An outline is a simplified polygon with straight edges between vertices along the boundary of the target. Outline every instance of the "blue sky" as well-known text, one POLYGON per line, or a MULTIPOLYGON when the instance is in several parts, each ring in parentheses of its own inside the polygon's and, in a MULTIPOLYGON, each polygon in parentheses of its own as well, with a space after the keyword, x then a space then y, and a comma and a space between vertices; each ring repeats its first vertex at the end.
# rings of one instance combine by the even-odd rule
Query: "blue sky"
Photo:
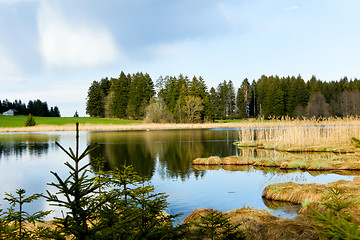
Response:
POLYGON ((49 106, 59 106, 62 116, 72 116, 77 109, 81 117, 85 114, 87 90, 93 80, 99 80, 104 77, 117 77, 121 71, 132 73, 140 71, 149 73, 154 82, 161 76, 172 75, 203 76, 209 88, 215 87, 224 80, 232 80, 237 89, 244 78, 257 79, 263 74, 284 76, 301 74, 306 81, 313 75, 324 81, 338 80, 344 76, 351 78, 360 78, 358 63, 360 55, 360 1, 356 0, 161 0, 13 0, 0 0, 0 99, 20 99, 26 102, 33 99, 47 101, 49 106))

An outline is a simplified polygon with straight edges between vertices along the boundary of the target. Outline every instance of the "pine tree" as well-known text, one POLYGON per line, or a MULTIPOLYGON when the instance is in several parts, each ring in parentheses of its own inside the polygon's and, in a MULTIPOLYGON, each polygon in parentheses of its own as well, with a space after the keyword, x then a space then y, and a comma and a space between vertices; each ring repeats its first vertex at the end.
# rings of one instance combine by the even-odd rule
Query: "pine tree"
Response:
POLYGON ((95 81, 93 81, 93 82, 89 88, 88 91, 86 107, 86 113, 94 117, 104 117, 105 115, 104 102, 104 94, 99 82, 95 81))

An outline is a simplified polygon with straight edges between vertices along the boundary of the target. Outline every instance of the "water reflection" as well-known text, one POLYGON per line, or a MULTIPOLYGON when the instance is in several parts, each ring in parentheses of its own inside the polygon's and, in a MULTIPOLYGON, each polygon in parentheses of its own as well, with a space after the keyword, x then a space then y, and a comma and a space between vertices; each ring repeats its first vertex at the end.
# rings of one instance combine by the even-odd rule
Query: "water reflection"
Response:
POLYGON ((289 202, 277 201, 265 199, 263 197, 263 201, 266 207, 270 209, 279 212, 277 213, 281 212, 283 214, 279 214, 278 217, 282 217, 288 215, 297 215, 301 208, 301 205, 297 205, 289 202))
MULTIPOLYGON (((360 175, 358 171, 306 172, 247 166, 197 166, 193 168, 192 161, 198 157, 241 155, 262 158, 273 158, 282 157, 279 152, 251 149, 243 149, 239 151, 232 143, 238 140, 238 130, 217 130, 142 131, 122 132, 80 132, 80 149, 85 149, 88 144, 98 143, 100 147, 93 152, 90 159, 103 156, 106 160, 106 169, 114 168, 125 163, 133 165, 136 171, 143 176, 151 177, 151 184, 155 186, 156 192, 163 192, 168 195, 169 209, 172 213, 184 213, 184 217, 196 208, 211 208, 226 211, 247 206, 259 209, 269 209, 262 200, 261 195, 263 190, 268 184, 292 181, 300 183, 307 183, 311 182, 324 183, 341 180, 350 180, 356 175, 360 175)), ((68 175, 68 170, 64 164, 69 158, 55 144, 55 140, 66 148, 70 147, 74 150, 75 132, 32 134, 0 134, 0 159, 6 159, 6 161, 0 161, 0 198, 4 192, 12 192, 18 188, 24 188, 30 193, 43 193, 47 190, 53 190, 45 184, 55 180, 49 171, 54 171, 64 178, 68 175)), ((49 210, 54 208, 48 206, 45 200, 41 200, 38 205, 31 205, 34 210, 49 210)), ((61 217, 61 211, 56 210, 54 216, 61 217)), ((0 202, 1 208, 6 208, 3 202, 0 202)), ((287 210, 279 210, 282 215, 287 210)))
POLYGON ((206 157, 215 155, 223 157, 237 154, 237 147, 232 144, 237 141, 238 136, 236 131, 223 131, 197 130, 183 131, 148 131, 126 132, 113 132, 109 133, 95 132, 89 134, 89 140, 92 144, 97 143, 101 146, 97 150, 91 153, 91 158, 95 158, 103 156, 106 160, 109 168, 113 168, 118 167, 124 163, 133 165, 135 170, 142 176, 152 177, 156 168, 156 164, 160 165, 162 176, 164 178, 180 178, 184 180, 193 174, 197 177, 203 175, 202 170, 192 169, 192 161, 198 157, 206 157))
POLYGON ((18 159, 22 157, 24 154, 28 153, 35 156, 40 156, 47 153, 50 147, 55 147, 55 141, 58 141, 58 135, 38 134, 0 134, 0 159, 7 159, 14 156, 18 159))

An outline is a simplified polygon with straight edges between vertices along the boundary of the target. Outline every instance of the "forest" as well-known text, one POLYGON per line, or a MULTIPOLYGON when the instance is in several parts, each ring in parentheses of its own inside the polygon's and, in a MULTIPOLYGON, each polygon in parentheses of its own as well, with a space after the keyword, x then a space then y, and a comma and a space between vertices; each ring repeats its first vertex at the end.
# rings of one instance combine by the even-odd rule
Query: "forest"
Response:
POLYGON ((160 77, 154 84, 149 74, 139 72, 135 74, 126 74, 122 71, 118 78, 104 78, 99 81, 93 81, 88 90, 86 109, 86 113, 91 116, 130 119, 145 119, 150 122, 209 122, 219 119, 268 118, 275 118, 287 116, 297 118, 310 117, 342 117, 360 115, 360 80, 344 77, 337 81, 328 82, 320 80, 313 76, 307 82, 300 76, 291 76, 284 77, 263 75, 257 80, 250 82, 247 78, 242 81, 241 85, 236 88, 231 80, 220 82, 217 87, 208 88, 202 76, 190 78, 181 74, 177 77, 173 76, 160 77))
POLYGON ((16 115, 25 115, 32 114, 33 116, 52 117, 60 117, 60 111, 58 107, 57 106, 48 108, 47 101, 43 102, 39 99, 32 101, 31 99, 26 106, 21 100, 15 100, 14 102, 10 102, 7 98, 6 100, 0 101, 0 113, 1 113, 5 112, 11 109, 15 110, 16 115))

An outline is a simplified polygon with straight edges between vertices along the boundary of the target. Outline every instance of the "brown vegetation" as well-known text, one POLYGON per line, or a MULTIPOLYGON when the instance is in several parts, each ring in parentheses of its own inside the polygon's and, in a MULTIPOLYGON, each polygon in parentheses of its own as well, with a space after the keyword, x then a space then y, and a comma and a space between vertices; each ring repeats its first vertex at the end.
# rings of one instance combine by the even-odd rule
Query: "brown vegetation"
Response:
POLYGON ((353 206, 353 210, 360 210, 360 203, 356 201, 360 195, 360 177, 355 177, 353 181, 345 181, 343 180, 326 184, 318 184, 314 183, 308 184, 300 184, 291 182, 283 183, 279 183, 268 185, 263 191, 262 197, 266 199, 281 201, 291 202, 297 204, 302 204, 305 202, 318 202, 322 199, 324 194, 331 188, 335 187, 343 191, 343 192, 357 203, 353 206))
POLYGON ((360 170, 360 154, 335 154, 326 156, 322 155, 310 155, 288 154, 284 154, 279 157, 267 158, 261 158, 238 156, 240 157, 234 156, 222 158, 215 156, 207 158, 197 158, 193 161, 193 165, 222 165, 220 166, 229 165, 251 165, 255 167, 274 167, 282 169, 289 169, 312 170, 320 171, 331 170, 360 170))
MULTIPOLYGON (((252 208, 248 208, 244 208, 238 209, 227 212, 226 215, 230 218, 230 222, 235 225, 239 224, 239 229, 243 231, 249 239, 318 239, 318 236, 315 230, 311 226, 309 221, 300 216, 293 219, 286 219, 278 218, 266 211, 262 210, 257 210, 252 208)), ((202 217, 206 216, 212 209, 196 209, 185 218, 184 223, 188 223, 192 221, 195 221, 202 217)))
POLYGON ((340 153, 351 152, 355 152, 356 150, 352 144, 351 139, 352 136, 360 136, 360 121, 358 117, 350 117, 346 118, 331 118, 318 120, 314 119, 294 120, 287 119, 265 123, 255 123, 249 128, 244 128, 239 131, 239 142, 236 144, 240 147, 253 147, 269 149, 275 149, 280 151, 299 152, 309 151, 312 152, 335 152, 340 153))

